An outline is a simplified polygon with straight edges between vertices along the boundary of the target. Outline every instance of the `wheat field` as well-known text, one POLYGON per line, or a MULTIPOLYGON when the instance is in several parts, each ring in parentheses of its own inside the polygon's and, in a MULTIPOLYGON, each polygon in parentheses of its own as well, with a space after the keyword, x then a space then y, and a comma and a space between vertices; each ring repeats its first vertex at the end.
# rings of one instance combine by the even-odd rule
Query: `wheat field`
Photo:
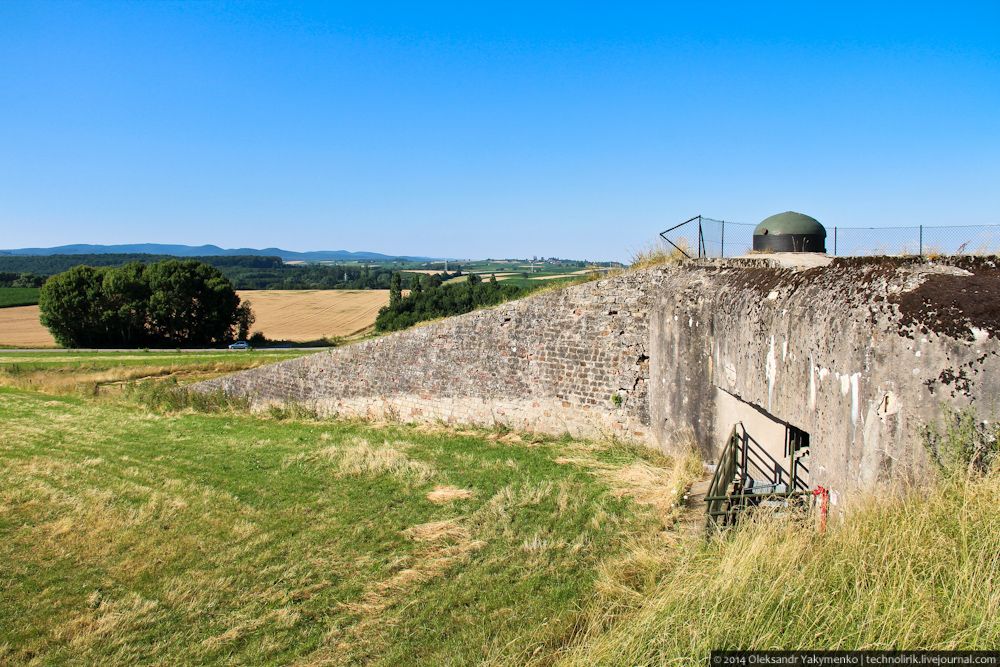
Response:
POLYGON ((39 309, 38 305, 5 308, 0 309, 0 345, 5 346, 36 348, 43 348, 56 347, 56 342, 52 336, 39 320, 39 309))
MULTIPOLYGON (((256 320, 253 331, 260 331, 269 339, 302 342, 353 335, 373 326, 379 309, 388 304, 388 290, 246 290, 238 292, 240 299, 251 301, 256 320)), ((39 323, 39 306, 0 308, 0 346, 36 348, 56 347, 56 342, 46 328, 39 323)))
POLYGON ((248 290, 237 292, 242 300, 251 302, 256 319, 252 330, 261 332, 269 339, 302 342, 356 334, 373 326, 379 309, 388 304, 389 290, 248 290))

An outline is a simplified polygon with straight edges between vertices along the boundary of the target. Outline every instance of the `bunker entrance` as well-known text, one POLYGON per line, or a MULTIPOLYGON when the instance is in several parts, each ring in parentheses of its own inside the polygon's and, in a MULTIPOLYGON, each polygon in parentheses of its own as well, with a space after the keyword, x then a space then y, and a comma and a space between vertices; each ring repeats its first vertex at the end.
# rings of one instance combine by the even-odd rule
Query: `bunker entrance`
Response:
POLYGON ((706 496, 708 526, 722 527, 735 524, 744 513, 755 508, 764 507, 777 511, 786 511, 811 505, 813 494, 809 484, 808 456, 809 452, 809 434, 793 425, 784 423, 784 443, 776 442, 774 438, 764 442, 755 438, 741 420, 733 426, 719 459, 706 496))

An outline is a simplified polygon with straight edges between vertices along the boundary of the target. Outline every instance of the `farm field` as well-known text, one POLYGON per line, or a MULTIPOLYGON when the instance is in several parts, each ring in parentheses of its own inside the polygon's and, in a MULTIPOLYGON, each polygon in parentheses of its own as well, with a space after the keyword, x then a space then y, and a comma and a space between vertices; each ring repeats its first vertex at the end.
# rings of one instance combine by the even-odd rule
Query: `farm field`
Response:
POLYGON ((9 346, 31 348, 42 348, 57 347, 56 342, 49 332, 39 321, 39 309, 37 305, 0 308, 0 346, 9 346))
POLYGON ((30 287, 5 287, 0 289, 0 308, 4 308, 16 306, 35 305, 38 303, 40 288, 30 287))
MULTIPOLYGON (((249 290, 237 292, 241 298, 252 301, 256 321, 252 331, 262 331, 268 339, 298 342, 320 341, 327 338, 350 336, 368 329, 373 325, 379 309, 388 303, 388 290, 249 290)), ((34 348, 56 347, 56 343, 46 328, 39 323, 39 308, 35 306, 0 308, 0 346, 34 348)))
POLYGON ((256 320, 252 330, 262 332, 268 339, 301 342, 316 341, 328 338, 349 336, 373 327, 379 309, 388 304, 388 290, 247 290, 238 292, 240 299, 251 301, 256 320))

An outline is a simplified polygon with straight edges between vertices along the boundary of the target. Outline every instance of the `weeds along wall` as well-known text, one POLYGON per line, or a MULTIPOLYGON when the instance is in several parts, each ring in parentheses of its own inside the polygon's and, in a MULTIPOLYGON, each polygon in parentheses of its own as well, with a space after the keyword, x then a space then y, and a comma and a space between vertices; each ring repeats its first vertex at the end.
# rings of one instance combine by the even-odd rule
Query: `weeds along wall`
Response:
POLYGON ((972 407, 983 420, 995 417, 1000 384, 1000 271, 991 258, 967 258, 946 263, 894 258, 832 259, 813 256, 805 267, 782 263, 804 261, 801 257, 712 261, 646 269, 543 294, 322 353, 227 376, 199 385, 247 397, 256 408, 283 402, 304 402, 322 414, 493 425, 586 437, 622 436, 673 451, 694 445, 711 461, 735 422, 793 425, 811 434, 810 482, 843 491, 918 480, 932 467, 922 444, 926 426, 940 422, 945 409, 972 407))

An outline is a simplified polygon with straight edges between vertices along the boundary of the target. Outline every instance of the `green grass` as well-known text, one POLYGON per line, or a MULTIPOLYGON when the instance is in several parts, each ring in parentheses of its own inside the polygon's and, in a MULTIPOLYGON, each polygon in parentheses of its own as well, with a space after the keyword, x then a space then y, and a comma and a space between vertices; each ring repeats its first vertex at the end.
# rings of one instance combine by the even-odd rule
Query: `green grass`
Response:
POLYGON ((124 352, 22 352, 10 350, 0 350, 0 385, 58 393, 98 393, 102 389, 120 388, 125 382, 153 378, 170 378, 183 382, 189 382, 310 354, 302 350, 185 352, 144 351, 124 352))
MULTIPOLYGON (((675 462, 634 447, 471 429, 319 420, 300 410, 278 407, 263 415, 241 414, 238 402, 171 399, 174 385, 144 383, 122 393, 50 393, 28 390, 10 381, 0 392, 0 664, 397 664, 622 665, 703 664, 710 649, 980 649, 1000 646, 1000 463, 995 430, 960 413, 944 431, 929 433, 928 447, 942 471, 937 482, 892 496, 856 500, 821 536, 807 516, 791 520, 762 516, 711 540, 676 528, 703 521, 700 514, 680 515, 674 505, 695 471, 692 460, 675 462)), ((87 377, 97 363, 111 376, 158 367, 170 380, 212 373, 192 355, 154 354, 161 364, 133 362, 139 354, 56 355, 30 371, 45 376, 87 377)))
POLYGON ((58 395, 0 387, 0 662, 107 664, 186 664, 199 663, 469 664, 487 661, 510 664, 552 658, 573 633, 593 592, 602 563, 619 556, 628 540, 663 528, 653 506, 634 502, 629 494, 650 493, 649 474, 663 482, 661 492, 673 501, 679 486, 668 461, 652 453, 624 447, 467 430, 287 418, 286 410, 270 416, 153 410, 127 399, 58 395), (636 487, 629 470, 642 470, 647 481, 636 487))
POLYGON ((38 305, 40 288, 13 288, 5 287, 0 289, 0 308, 8 307, 32 305, 38 305))
POLYGON ((812 526, 765 519, 743 526, 725 537, 695 546, 637 549, 632 560, 605 576, 600 589, 611 592, 595 602, 589 624, 559 661, 564 665, 662 665, 683 656, 703 665, 712 649, 944 650, 993 649, 1000 645, 1000 518, 996 505, 1000 491, 1000 470, 982 478, 943 478, 936 486, 912 491, 904 497, 862 501, 842 522, 835 521, 826 535, 818 535, 812 526))
POLYGON ((47 369, 63 369, 68 371, 89 370, 106 370, 125 367, 155 365, 166 367, 189 366, 193 367, 220 362, 249 365, 259 362, 274 362, 305 355, 312 352, 292 349, 282 350, 263 350, 237 351, 223 350, 207 352, 200 351, 192 352, 175 351, 139 350, 123 352, 82 351, 24 352, 13 350, 0 350, 0 369, 15 364, 26 370, 47 369))

